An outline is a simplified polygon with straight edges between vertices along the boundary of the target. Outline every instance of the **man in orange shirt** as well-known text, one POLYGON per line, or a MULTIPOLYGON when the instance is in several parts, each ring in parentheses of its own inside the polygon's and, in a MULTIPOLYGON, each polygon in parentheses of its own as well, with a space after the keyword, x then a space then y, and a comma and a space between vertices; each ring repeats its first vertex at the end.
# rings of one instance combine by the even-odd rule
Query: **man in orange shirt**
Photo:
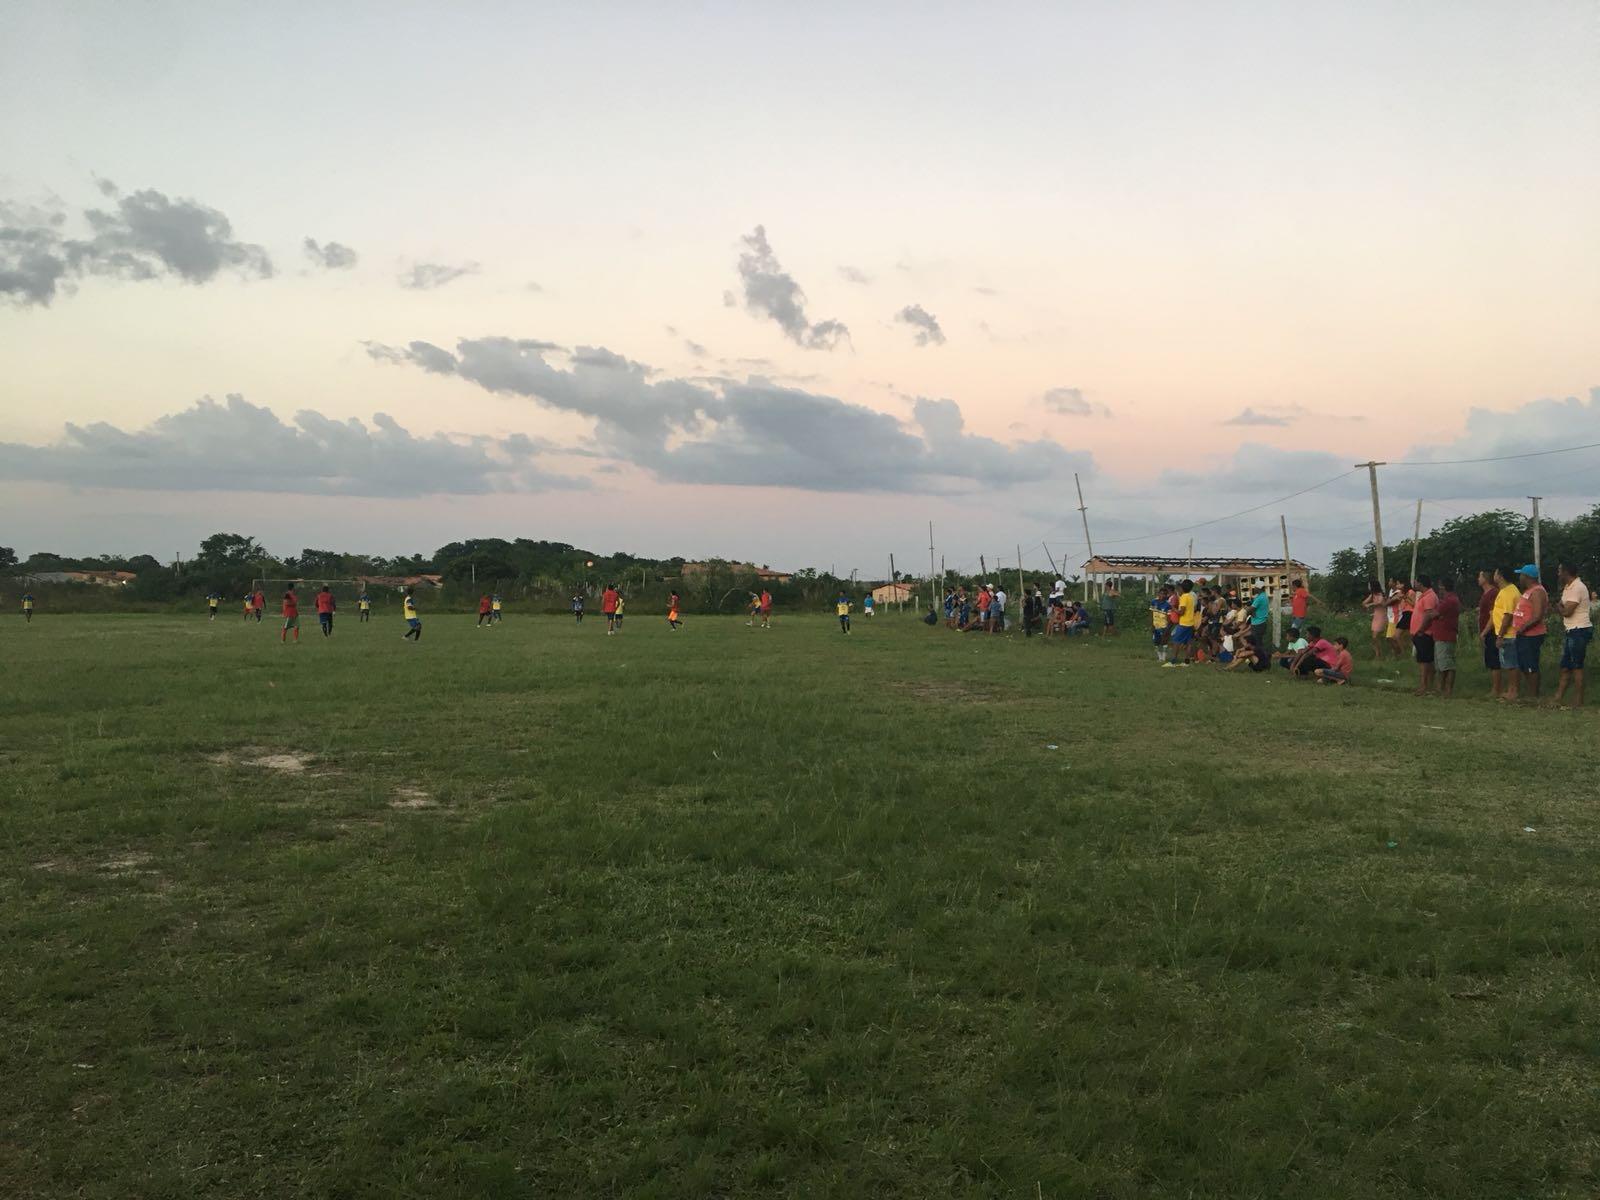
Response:
POLYGON ((614 583, 608 583, 602 594, 602 613, 606 621, 608 635, 613 634, 616 630, 619 594, 614 583))
POLYGON ((1309 604, 1316 600, 1301 579, 1292 580, 1291 606, 1291 640, 1297 637, 1308 616, 1309 604))
POLYGON ((769 591, 764 588, 759 597, 759 609, 761 620, 760 628, 771 628, 771 623, 772 606, 773 602, 769 591))
POLYGON ((284 594, 282 601, 283 626, 280 632, 280 642, 286 642, 288 633, 292 628, 297 644, 299 640, 298 605, 297 597, 292 582, 284 594))

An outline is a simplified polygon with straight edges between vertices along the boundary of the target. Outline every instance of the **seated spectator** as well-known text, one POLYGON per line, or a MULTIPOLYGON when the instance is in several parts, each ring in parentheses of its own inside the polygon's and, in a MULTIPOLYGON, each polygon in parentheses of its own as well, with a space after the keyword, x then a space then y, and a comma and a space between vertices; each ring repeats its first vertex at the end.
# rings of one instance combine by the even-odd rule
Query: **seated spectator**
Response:
POLYGON ((1348 638, 1341 636, 1335 639, 1337 649, 1332 664, 1314 671, 1318 684, 1330 684, 1342 686, 1348 683, 1353 673, 1353 657, 1349 649, 1348 638))

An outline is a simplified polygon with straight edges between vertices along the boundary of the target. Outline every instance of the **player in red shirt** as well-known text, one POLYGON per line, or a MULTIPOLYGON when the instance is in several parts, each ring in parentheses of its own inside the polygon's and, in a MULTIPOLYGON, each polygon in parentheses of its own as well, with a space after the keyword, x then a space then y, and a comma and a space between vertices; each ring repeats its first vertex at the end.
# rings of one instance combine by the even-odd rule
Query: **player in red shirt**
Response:
POLYGON ((483 594, 480 598, 478 609, 478 619, 477 623, 479 627, 492 623, 492 602, 489 594, 483 594))
POLYGON ((321 630, 324 637, 332 636, 333 620, 336 605, 334 596, 328 586, 324 585, 315 598, 315 604, 321 630))
POLYGON ((608 636, 616 631, 619 594, 614 583, 608 583, 603 592, 601 602, 602 613, 606 620, 608 636))
POLYGON ((283 625, 280 634, 280 642, 286 642, 288 633, 292 628, 297 644, 299 640, 298 600, 291 583, 283 595, 282 604, 283 625))
POLYGON ((759 609, 762 628, 770 628, 773 601, 769 591, 764 589, 759 596, 759 609))
POLYGON ((258 589, 254 592, 253 601, 253 609, 256 621, 260 623, 263 617, 265 602, 265 596, 262 590, 258 589))

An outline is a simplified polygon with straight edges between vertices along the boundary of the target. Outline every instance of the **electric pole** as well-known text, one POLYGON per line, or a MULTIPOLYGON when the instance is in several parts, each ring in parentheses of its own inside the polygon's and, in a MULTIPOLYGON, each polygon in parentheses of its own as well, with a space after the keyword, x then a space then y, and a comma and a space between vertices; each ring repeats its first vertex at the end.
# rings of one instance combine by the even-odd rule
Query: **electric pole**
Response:
POLYGON ((1384 551, 1377 474, 1377 468, 1386 463, 1375 461, 1355 465, 1367 468, 1369 472, 1375 536, 1376 571, 1381 586, 1387 589, 1388 580, 1385 571, 1384 551))
POLYGON ((1540 502, 1543 497, 1535 496, 1529 496, 1532 503, 1533 562, 1534 565, 1542 570, 1540 518, 1540 502))
MULTIPOLYGON (((1074 472, 1075 485, 1080 504, 1078 510, 1082 519, 1091 568, 1095 559, 1095 555, 1087 519, 1087 511, 1078 474, 1074 472)), ((1095 573, 1092 569, 1087 572, 1088 577, 1085 588, 1085 597, 1086 603, 1092 596, 1092 582, 1095 573)))
POLYGON ((930 556, 930 582, 931 598, 937 600, 942 594, 943 582, 942 578, 936 580, 935 571, 933 522, 929 521, 929 528, 930 542, 929 546, 930 556))
POLYGON ((1412 554, 1411 559, 1411 568, 1408 583, 1414 585, 1416 581, 1418 553, 1420 541, 1420 525, 1423 502, 1420 498, 1417 502, 1414 526, 1412 554))

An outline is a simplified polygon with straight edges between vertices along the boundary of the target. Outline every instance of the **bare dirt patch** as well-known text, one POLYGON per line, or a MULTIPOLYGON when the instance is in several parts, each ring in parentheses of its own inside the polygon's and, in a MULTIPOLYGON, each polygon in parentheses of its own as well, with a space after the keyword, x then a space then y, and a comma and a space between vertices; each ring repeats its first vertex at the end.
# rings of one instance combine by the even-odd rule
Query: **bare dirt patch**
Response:
POLYGON ((242 766, 293 774, 304 773, 313 760, 313 755, 296 751, 267 751, 257 748, 247 748, 239 751, 224 751, 208 756, 208 761, 221 766, 242 766))
POLYGON ((427 792, 418 787, 406 785, 396 788, 389 801, 390 808, 415 810, 436 807, 437 803, 427 792))

